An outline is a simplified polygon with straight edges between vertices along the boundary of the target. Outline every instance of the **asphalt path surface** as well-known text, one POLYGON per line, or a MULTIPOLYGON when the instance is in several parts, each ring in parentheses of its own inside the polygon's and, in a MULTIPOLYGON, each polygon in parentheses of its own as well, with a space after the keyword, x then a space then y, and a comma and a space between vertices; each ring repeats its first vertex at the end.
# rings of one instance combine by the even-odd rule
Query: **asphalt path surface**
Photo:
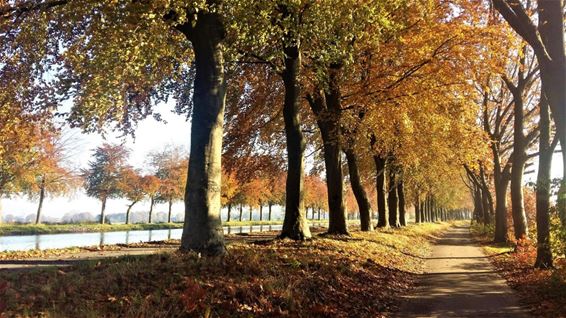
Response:
POLYGON ((406 297, 396 317, 530 317, 525 309, 520 306, 519 300, 515 294, 507 285, 504 279, 500 277, 486 255, 482 251, 472 238, 468 227, 453 227, 447 230, 434 247, 431 255, 425 262, 425 270, 414 293, 406 297))

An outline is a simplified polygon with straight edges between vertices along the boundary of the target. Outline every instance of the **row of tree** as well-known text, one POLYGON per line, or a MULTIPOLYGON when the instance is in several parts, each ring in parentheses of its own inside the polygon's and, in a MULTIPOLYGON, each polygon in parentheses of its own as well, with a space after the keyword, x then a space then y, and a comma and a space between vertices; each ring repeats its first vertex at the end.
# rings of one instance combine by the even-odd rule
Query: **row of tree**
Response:
MULTIPOLYGON (((276 167, 286 166, 284 226, 280 236, 300 240, 311 237, 305 214, 305 151, 312 152, 313 162, 325 175, 330 234, 349 234, 345 208, 345 179, 350 184, 359 209, 362 230, 373 229, 367 188, 375 188, 379 226, 401 226, 404 222, 407 201, 420 209, 432 199, 437 211, 460 208, 467 205, 466 182, 461 176, 463 166, 477 176, 493 141, 477 123, 477 115, 484 93, 477 90, 477 82, 484 74, 501 73, 502 65, 492 59, 513 37, 507 25, 495 14, 494 7, 531 46, 540 67, 541 89, 552 113, 561 145, 566 141, 564 89, 564 51, 562 1, 538 1, 536 10, 525 9, 521 0, 469 1, 465 0, 403 1, 310 0, 274 1, 232 0, 208 0, 193 2, 162 0, 148 2, 131 0, 78 2, 62 0, 16 1, 0 9, 3 103, 14 109, 7 120, 16 123, 19 115, 62 116, 72 125, 88 131, 103 131, 110 127, 131 133, 139 120, 154 114, 153 105, 175 97, 178 112, 192 115, 189 169, 185 192, 186 217, 181 249, 219 255, 225 251, 220 216, 222 204, 222 174, 240 173, 241 187, 253 187, 278 176, 276 167), (55 113, 69 99, 73 105, 68 113, 55 113), (343 174, 346 158, 348 178, 343 174)), ((249 200, 255 205, 272 200, 267 196, 249 200)), ((504 61, 516 60, 508 54, 504 61)))

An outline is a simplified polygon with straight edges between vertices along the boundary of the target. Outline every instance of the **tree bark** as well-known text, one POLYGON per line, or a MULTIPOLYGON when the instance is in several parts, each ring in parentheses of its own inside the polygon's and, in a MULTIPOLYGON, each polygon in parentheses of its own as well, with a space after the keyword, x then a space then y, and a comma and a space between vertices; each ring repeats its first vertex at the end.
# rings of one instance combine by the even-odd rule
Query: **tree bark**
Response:
POLYGON ((40 190, 38 208, 37 210, 35 224, 40 224, 41 222, 41 214, 43 203, 45 196, 45 177, 42 177, 40 185, 40 190))
POLYGON ((388 193, 387 200, 389 216, 389 225, 393 227, 400 227, 398 216, 398 206, 399 200, 398 202, 397 187, 397 175, 392 165, 389 165, 388 174, 388 180, 387 185, 388 193))
POLYGON ((399 225, 402 226, 406 226, 407 224, 406 219, 405 200, 404 187, 404 183, 402 179, 401 178, 398 182, 397 187, 398 200, 398 204, 399 210, 398 208, 399 218, 399 225))
POLYGON ((536 195, 536 215, 537 237, 537 255, 535 263, 535 267, 540 268, 551 268, 553 265, 552 251, 550 245, 550 195, 551 175, 550 177, 553 151, 550 140, 551 129, 550 124, 550 117, 548 105, 543 99, 540 104, 540 117, 539 126, 540 130, 539 143, 539 162, 537 178, 536 195))
POLYGON ((302 240, 311 238, 310 230, 306 220, 304 204, 304 159, 305 141, 300 126, 300 119, 299 115, 300 103, 299 99, 300 93, 300 86, 298 78, 300 70, 301 60, 300 50, 298 44, 288 46, 284 48, 285 60, 285 67, 282 74, 285 90, 283 113, 287 143, 288 167, 286 185, 286 191, 285 214, 282 231, 279 238, 290 238, 296 240, 302 240))
MULTIPOLYGON (((226 91, 225 87, 224 62, 222 43, 225 37, 225 30, 219 13, 202 11, 197 14, 196 21, 191 19, 184 24, 178 27, 192 43, 195 59, 196 71, 193 92, 193 108, 189 165, 185 196, 185 220, 181 244, 181 250, 192 250, 208 255, 219 255, 225 253, 224 237, 220 215, 221 207, 221 161, 223 126, 223 121, 226 91)), ((219 2, 212 0, 207 2, 219 2)))
POLYGON ((387 214, 386 191, 385 179, 386 171, 386 160, 378 155, 373 157, 375 163, 376 173, 376 187, 377 197, 378 219, 377 227, 387 227, 389 226, 387 214))
POLYGON ((361 182, 361 179, 359 173, 359 169, 356 155, 352 149, 344 149, 348 165, 350 179, 350 183, 359 208, 360 218, 361 231, 373 231, 373 225, 371 221, 371 207, 365 190, 361 182))

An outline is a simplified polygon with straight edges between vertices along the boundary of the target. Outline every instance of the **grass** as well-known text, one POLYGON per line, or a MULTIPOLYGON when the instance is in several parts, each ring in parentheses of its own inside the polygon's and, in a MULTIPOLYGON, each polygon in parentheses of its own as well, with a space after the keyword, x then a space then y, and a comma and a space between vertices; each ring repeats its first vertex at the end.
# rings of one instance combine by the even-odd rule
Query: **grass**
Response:
MULTIPOLYGON (((82 223, 78 224, 0 224, 0 236, 19 235, 49 234, 66 233, 99 232, 119 231, 140 230, 173 229, 178 229, 183 227, 183 223, 160 223, 112 224, 103 224, 82 223)), ((282 220, 274 220, 272 221, 237 221, 223 222, 223 226, 240 226, 263 225, 273 225, 282 224, 282 220)), ((324 220, 318 221, 317 219, 309 222, 328 222, 324 220)))
POLYGON ((525 241, 518 245, 514 243, 507 243, 497 244, 493 243, 493 231, 481 229, 481 225, 473 225, 472 231, 481 243, 486 254, 490 256, 490 260, 511 287, 517 291, 521 299, 521 303, 529 308, 534 317, 566 317, 566 259, 557 256, 554 261, 555 268, 549 269, 538 269, 534 268, 536 256, 536 246, 534 241, 525 241))
POLYGON ((405 228, 381 230, 369 233, 353 231, 351 236, 317 236, 312 240, 304 242, 281 240, 234 242, 228 245, 228 254, 221 258, 203 258, 193 253, 172 252, 140 257, 125 257, 85 263, 79 266, 25 271, 0 271, 0 315, 13 316, 71 317, 269 317, 279 316, 300 317, 378 317, 395 310, 400 297, 414 285, 416 274, 422 272, 423 260, 430 252, 431 240, 450 225, 444 224, 411 225, 405 228))

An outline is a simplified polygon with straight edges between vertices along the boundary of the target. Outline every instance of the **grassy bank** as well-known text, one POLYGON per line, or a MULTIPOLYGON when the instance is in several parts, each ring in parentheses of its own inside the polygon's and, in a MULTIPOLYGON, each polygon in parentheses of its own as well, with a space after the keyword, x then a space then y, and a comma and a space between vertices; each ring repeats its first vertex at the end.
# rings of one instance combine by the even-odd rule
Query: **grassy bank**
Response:
MULTIPOLYGON (((183 223, 156 223, 150 224, 146 223, 132 224, 92 224, 87 224, 4 224, 0 224, 0 236, 15 235, 51 234, 62 233, 100 232, 138 230, 173 229, 183 228, 183 223)), ((273 225, 282 224, 282 220, 275 220, 273 221, 232 221, 223 223, 224 226, 239 226, 262 225, 273 225)), ((323 221, 311 221, 314 222, 325 222, 323 221)))
POLYGON ((524 242, 522 246, 517 246, 513 243, 493 244, 493 231, 478 225, 473 225, 472 231, 481 243, 486 254, 490 256, 490 260, 500 273, 507 281, 510 286, 518 292, 521 299, 521 303, 529 308, 534 317, 566 317, 566 259, 558 256, 554 261, 555 268, 543 270, 534 268, 536 257, 536 246, 534 241, 524 242))
POLYGON ((381 230, 370 233, 353 232, 351 237, 319 237, 307 242, 279 240, 248 242, 234 242, 228 246, 228 255, 222 258, 202 258, 194 254, 173 252, 141 257, 126 257, 86 263, 75 267, 26 271, 0 271, 0 308, 6 316, 85 317, 266 317, 280 316, 301 317, 378 317, 395 309, 400 297, 412 287, 417 273, 421 272, 424 258, 430 253, 430 241, 437 234, 446 228, 447 224, 410 225, 406 228, 381 230))

